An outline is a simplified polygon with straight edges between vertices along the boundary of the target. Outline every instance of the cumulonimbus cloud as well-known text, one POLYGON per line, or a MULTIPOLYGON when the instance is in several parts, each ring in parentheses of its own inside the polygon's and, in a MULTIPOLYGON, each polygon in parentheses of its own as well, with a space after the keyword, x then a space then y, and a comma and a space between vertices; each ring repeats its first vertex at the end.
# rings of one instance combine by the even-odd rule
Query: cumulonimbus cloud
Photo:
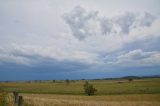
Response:
POLYGON ((96 35, 113 35, 111 34, 124 35, 129 34, 131 30, 136 28, 139 27, 150 27, 156 18, 151 14, 147 12, 141 13, 139 13, 127 12, 118 16, 115 16, 111 18, 103 17, 98 16, 98 12, 96 11, 87 11, 83 8, 79 6, 77 6, 70 12, 63 15, 63 17, 65 21, 69 26, 71 30, 73 35, 78 39, 80 40, 84 40, 86 37, 96 35))

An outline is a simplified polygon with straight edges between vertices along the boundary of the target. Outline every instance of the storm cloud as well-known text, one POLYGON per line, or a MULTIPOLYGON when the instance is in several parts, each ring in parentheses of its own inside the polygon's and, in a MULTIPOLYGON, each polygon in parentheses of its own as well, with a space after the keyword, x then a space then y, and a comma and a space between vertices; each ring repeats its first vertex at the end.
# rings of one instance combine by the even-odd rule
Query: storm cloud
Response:
POLYGON ((57 0, 53 1, 49 0, 14 0, 8 1, 0 1, 0 80, 10 80, 39 79, 72 79, 91 78, 114 77, 118 77, 126 75, 146 75, 146 72, 150 74, 160 74, 159 70, 160 68, 160 49, 159 45, 160 37, 160 16, 159 11, 160 9, 159 4, 160 4, 159 0, 143 1, 136 0, 132 1, 117 1, 116 6, 114 0, 92 0, 94 1, 86 0, 70 0, 66 2, 65 0, 57 0))

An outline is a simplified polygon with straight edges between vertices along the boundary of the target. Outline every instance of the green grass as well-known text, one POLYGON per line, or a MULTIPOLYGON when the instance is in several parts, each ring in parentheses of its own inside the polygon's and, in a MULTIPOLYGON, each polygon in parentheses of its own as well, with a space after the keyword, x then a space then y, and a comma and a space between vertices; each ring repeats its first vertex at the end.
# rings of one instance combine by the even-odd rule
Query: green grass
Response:
MULTIPOLYGON (((88 81, 99 91, 95 94, 98 95, 111 95, 116 94, 114 95, 121 94, 160 94, 160 78, 153 78, 151 79, 145 79, 135 80, 131 82, 130 82, 126 80, 102 80, 88 81)), ((23 82, 16 82, 0 83, 0 89, 1 89, 8 92, 17 91, 21 93, 32 93, 57 94, 63 94, 80 95, 84 95, 83 87, 84 81, 74 81, 76 82, 72 82, 68 85, 64 82, 58 83, 44 82, 38 83, 40 82, 33 82, 29 83, 23 82)))
POLYGON ((6 93, 5 93, 0 90, 0 106, 7 106, 6 103, 5 99, 6 95, 6 93))

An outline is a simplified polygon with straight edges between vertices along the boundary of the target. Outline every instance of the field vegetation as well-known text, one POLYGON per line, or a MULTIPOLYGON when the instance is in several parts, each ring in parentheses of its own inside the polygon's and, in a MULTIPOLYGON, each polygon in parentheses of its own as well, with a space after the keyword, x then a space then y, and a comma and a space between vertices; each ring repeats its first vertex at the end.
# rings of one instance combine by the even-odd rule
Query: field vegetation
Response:
POLYGON ((1 82, 0 85, 1 92, 2 90, 4 91, 0 93, 0 106, 6 106, 3 104, 8 104, 8 106, 14 106, 14 100, 12 92, 15 91, 19 92, 21 96, 23 96, 25 106, 160 106, 160 78, 149 78, 145 79, 135 79, 131 81, 130 81, 126 79, 104 80, 88 80, 89 84, 93 85, 94 87, 97 91, 94 96, 87 96, 84 91, 84 85, 86 81, 87 80, 69 81, 71 80, 65 81, 67 80, 61 81, 54 80, 48 81, 43 81, 11 82, 1 82), (6 93, 3 92, 8 92, 6 93))
POLYGON ((7 104, 6 103, 6 99, 5 101, 6 97, 7 93, 6 93, 2 90, 0 88, 0 106, 6 106, 7 104))
MULTIPOLYGON (((121 94, 155 94, 160 93, 160 78, 153 78, 151 79, 143 79, 135 80, 130 82, 130 81, 124 79, 114 80, 95 80, 87 81, 91 84, 97 89, 96 95, 111 95, 116 94, 114 95, 121 94)), ((51 94, 63 94, 80 95, 84 95, 84 90, 83 86, 85 82, 86 81, 70 81, 69 85, 68 83, 67 85, 65 81, 56 81, 54 84, 52 81, 40 82, 36 82, 32 81, 34 82, 11 82, 5 83, 7 82, 1 82, 0 85, 0 89, 5 90, 3 91, 9 92, 16 91, 22 93, 32 93, 51 94)))
MULTIPOLYGON (((75 95, 63 95, 45 94, 21 94, 24 98, 24 105, 27 106, 160 106, 160 94, 141 94, 123 95, 109 95, 93 96, 75 95)), ((9 94, 7 101, 11 104, 8 106, 14 106, 12 95, 13 94, 9 94)))

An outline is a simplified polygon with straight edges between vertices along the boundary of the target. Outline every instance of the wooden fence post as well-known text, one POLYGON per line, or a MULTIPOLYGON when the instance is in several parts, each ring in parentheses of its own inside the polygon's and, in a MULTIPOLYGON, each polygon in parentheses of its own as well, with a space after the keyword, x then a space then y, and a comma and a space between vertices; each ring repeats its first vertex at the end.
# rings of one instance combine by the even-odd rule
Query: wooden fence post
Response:
POLYGON ((23 96, 19 96, 18 105, 19 106, 23 106, 23 96))
POLYGON ((13 93, 15 101, 14 100, 15 104, 18 103, 18 92, 16 92, 14 91, 13 93))

